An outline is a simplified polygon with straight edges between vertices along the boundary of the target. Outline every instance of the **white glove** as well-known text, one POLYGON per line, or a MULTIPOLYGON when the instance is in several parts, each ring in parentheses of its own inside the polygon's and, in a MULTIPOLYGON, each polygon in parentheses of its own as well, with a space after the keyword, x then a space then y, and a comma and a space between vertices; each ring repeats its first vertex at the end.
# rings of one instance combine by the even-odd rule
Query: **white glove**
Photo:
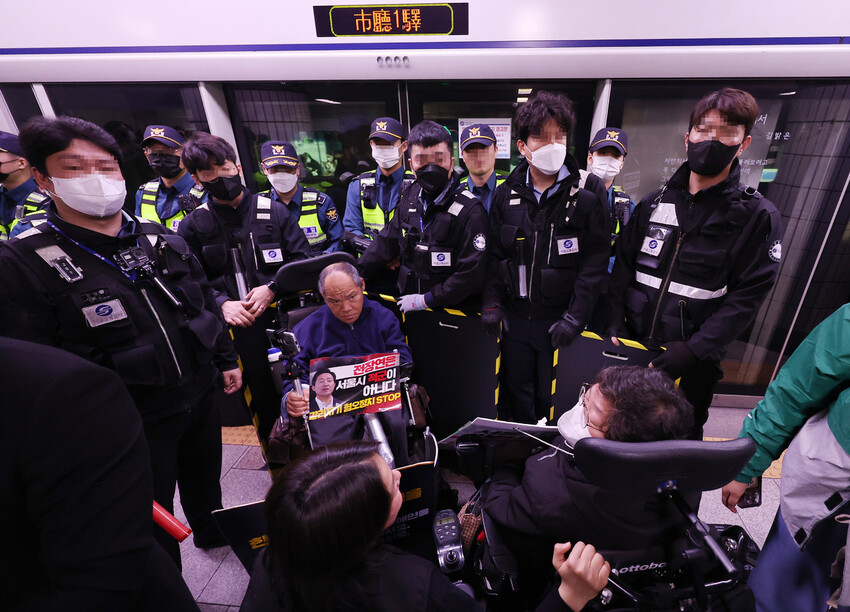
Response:
POLYGON ((406 314, 410 312, 420 311, 428 308, 423 294, 411 294, 407 295, 401 296, 398 305, 401 311, 406 314))

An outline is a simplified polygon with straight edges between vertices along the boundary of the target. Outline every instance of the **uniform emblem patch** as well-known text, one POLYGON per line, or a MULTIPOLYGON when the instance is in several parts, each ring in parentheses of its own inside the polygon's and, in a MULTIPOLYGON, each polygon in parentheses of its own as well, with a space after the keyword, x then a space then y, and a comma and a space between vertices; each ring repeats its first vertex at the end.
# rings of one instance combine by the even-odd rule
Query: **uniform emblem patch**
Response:
POLYGON ((473 247, 478 251, 484 251, 486 244, 486 237, 482 232, 474 236, 473 243, 473 247))
POLYGON ((313 238, 317 238, 319 234, 317 226, 308 226, 302 228, 306 238, 309 239, 313 238))
POLYGON ((127 319, 128 316, 120 300, 115 299, 109 301, 83 308, 82 312, 89 326, 93 328, 120 320, 127 319))
POLYGON ((775 262, 780 262, 781 258, 781 254, 782 248, 781 240, 775 240, 770 246, 768 253, 770 259, 775 262))
POLYGON ((326 216, 328 220, 332 222, 336 222, 338 219, 338 214, 336 209, 335 208, 331 208, 326 211, 326 216))
POLYGON ((578 238, 566 237, 568 238, 557 238, 557 246, 559 255, 579 253, 578 238))
POLYGON ((263 249, 262 252, 263 259, 265 263, 277 263, 282 262, 282 252, 278 249, 263 249))
POLYGON ((451 253, 445 252, 431 252, 431 263, 432 267, 447 267, 451 266, 451 253))

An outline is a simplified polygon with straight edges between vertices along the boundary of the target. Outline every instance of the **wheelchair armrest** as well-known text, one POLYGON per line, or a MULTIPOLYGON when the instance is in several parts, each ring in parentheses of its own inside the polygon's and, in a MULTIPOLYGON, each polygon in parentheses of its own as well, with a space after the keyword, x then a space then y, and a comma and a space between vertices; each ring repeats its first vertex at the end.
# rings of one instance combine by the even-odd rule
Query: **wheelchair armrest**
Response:
POLYGON ((483 508, 481 512, 482 525, 494 567, 499 571, 511 578, 515 583, 519 573, 517 560, 515 556, 505 543, 499 532, 498 526, 483 508))

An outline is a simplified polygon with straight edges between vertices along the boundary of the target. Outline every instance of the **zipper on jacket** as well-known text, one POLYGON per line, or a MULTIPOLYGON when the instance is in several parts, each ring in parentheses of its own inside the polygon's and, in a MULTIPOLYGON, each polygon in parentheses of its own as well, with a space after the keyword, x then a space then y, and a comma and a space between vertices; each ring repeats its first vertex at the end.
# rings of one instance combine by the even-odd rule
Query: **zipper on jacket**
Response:
POLYGON ((178 373, 178 377, 182 379, 182 371, 180 367, 172 344, 157 312, 149 298, 146 291, 143 287, 140 291, 149 307, 160 329, 168 347, 178 373))
POLYGON ((660 288, 657 302, 653 316, 652 324, 649 335, 649 340, 653 339, 656 325, 664 295, 669 285, 677 256, 685 235, 683 232, 678 239, 669 265, 668 272, 660 288))
POLYGON ((682 341, 686 340, 685 334, 684 312, 686 305, 685 300, 679 300, 678 303, 680 323, 680 332, 682 341))
POLYGON ((529 302, 533 301, 532 300, 532 294, 534 274, 536 257, 538 234, 539 233, 536 229, 534 233, 533 244, 532 261, 529 275, 528 298, 529 302))
POLYGON ((551 265, 551 260, 552 246, 554 230, 554 223, 550 223, 550 230, 548 246, 547 259, 547 266, 551 265))

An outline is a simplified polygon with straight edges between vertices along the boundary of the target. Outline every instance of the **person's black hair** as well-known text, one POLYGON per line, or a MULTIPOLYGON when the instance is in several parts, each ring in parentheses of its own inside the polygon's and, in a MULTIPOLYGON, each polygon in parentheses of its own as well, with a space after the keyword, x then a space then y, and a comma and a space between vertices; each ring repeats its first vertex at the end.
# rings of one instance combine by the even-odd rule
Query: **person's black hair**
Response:
POLYGON ((447 145, 450 152, 453 150, 453 139, 448 130, 434 121, 426 120, 417 124, 411 129, 407 139, 409 147, 416 145, 424 148, 433 147, 443 142, 447 145))
POLYGON ((759 114, 758 104, 751 94, 742 90, 727 87, 720 90, 712 92, 701 99, 693 108, 689 120, 689 131, 710 111, 715 109, 732 125, 743 125, 745 129, 745 137, 749 135, 759 114))
POLYGON ((378 468, 377 442, 350 441, 323 446, 302 456, 277 475, 262 507, 268 526, 269 541, 267 559, 274 587, 283 597, 290 600, 298 610, 321 610, 366 609, 364 601, 358 601, 360 588, 355 575, 366 566, 367 552, 375 546, 388 518, 392 501, 378 468))
POLYGON ((330 368, 324 367, 319 369, 312 373, 311 382, 311 386, 314 384, 319 375, 324 374, 330 374, 336 384, 337 378, 334 372, 330 368))
POLYGON ((29 120, 20 131, 19 140, 24 156, 32 167, 47 175, 46 158, 56 153, 66 150, 74 139, 87 141, 99 147, 111 155, 121 164, 122 159, 120 147, 114 137, 102 128, 91 122, 76 117, 60 116, 55 118, 35 117, 29 120))
POLYGON ((221 138, 204 132, 197 132, 186 140, 183 146, 181 156, 184 166, 190 174, 195 174, 199 171, 212 169, 213 165, 223 165, 226 161, 237 162, 236 153, 228 142, 221 138))
POLYGON ((516 132, 518 139, 526 143, 529 136, 542 134, 546 122, 553 118, 565 133, 569 134, 575 124, 575 117, 570 99, 565 94, 540 90, 517 109, 515 119, 516 132))
POLYGON ((691 432, 694 424, 693 408, 667 375, 659 369, 634 366, 613 366, 601 371, 596 379, 602 396, 613 406, 607 420, 608 426, 604 436, 608 439, 625 442, 643 442, 673 439, 686 439, 691 432))

